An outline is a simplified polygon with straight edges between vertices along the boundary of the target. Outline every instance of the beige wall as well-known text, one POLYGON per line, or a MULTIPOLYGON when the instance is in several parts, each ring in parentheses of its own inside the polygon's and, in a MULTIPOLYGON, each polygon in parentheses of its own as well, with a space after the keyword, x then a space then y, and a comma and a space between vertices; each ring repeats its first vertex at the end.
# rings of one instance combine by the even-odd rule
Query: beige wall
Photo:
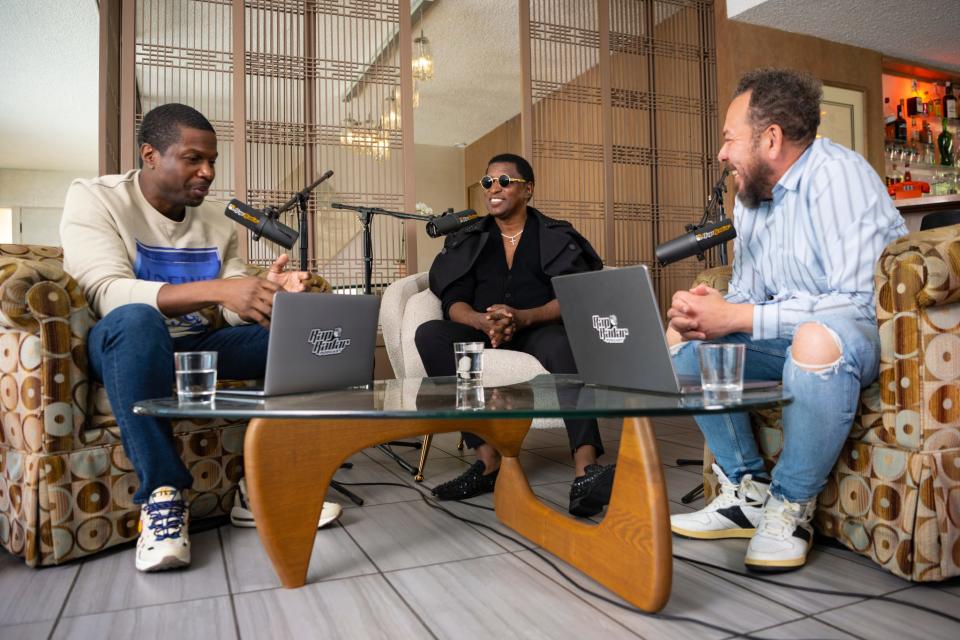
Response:
POLYGON ((63 207, 67 190, 71 182, 78 177, 90 178, 96 176, 96 170, 92 169, 87 172, 79 171, 50 171, 11 169, 0 169, 0 206, 47 207, 63 207))
MULTIPOLYGON (((425 203, 433 209, 435 215, 440 215, 447 207, 453 207, 456 212, 467 208, 466 191, 464 187, 464 149, 429 145, 415 145, 416 201, 425 203)), ((417 236, 416 271, 427 271, 443 244, 443 238, 431 238, 425 233, 425 224, 419 223, 420 229, 417 236)))
POLYGON ((883 174, 883 135, 882 55, 876 51, 840 44, 817 38, 744 23, 727 19, 726 0, 716 0, 715 11, 716 21, 718 110, 721 126, 728 106, 739 79, 744 72, 763 66, 785 66, 809 72, 827 84, 865 92, 865 107, 866 150, 863 154, 879 173, 883 174))
POLYGON ((10 169, 0 169, 0 207, 7 207, 13 209, 13 215, 9 220, 5 219, 4 224, 10 227, 3 230, 2 238, 12 237, 15 242, 50 245, 60 245, 58 228, 66 193, 72 181, 78 177, 92 177, 96 175, 95 168, 88 171, 53 171, 10 169))

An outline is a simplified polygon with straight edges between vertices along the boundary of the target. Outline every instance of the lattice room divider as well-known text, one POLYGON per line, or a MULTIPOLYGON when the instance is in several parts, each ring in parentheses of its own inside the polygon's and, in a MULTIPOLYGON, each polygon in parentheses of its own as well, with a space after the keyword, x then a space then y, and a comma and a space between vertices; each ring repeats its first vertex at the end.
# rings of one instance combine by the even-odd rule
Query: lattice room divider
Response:
MULTIPOLYGON (((123 13, 133 50, 121 53, 132 57, 135 81, 128 84, 120 99, 128 112, 128 130, 134 130, 142 117, 152 107, 169 102, 184 102, 200 110, 213 122, 218 134, 220 157, 213 197, 227 199, 236 196, 256 206, 282 203, 328 169, 334 169, 334 178, 319 187, 310 200, 311 265, 337 286, 358 285, 362 280, 362 249, 359 224, 352 213, 329 208, 332 201, 397 210, 412 209, 412 189, 405 188, 404 156, 412 153, 412 133, 404 134, 399 122, 412 122, 412 118, 388 121, 379 117, 387 96, 409 95, 409 73, 401 73, 401 61, 409 58, 410 0, 246 0, 126 0, 123 13)), ((405 272, 404 229, 398 220, 377 216, 373 224, 373 285, 380 288, 405 272)), ((248 241, 245 248, 250 263, 270 263, 279 249, 269 243, 248 241)), ((124 147, 126 164, 133 166, 136 151, 132 135, 124 147)), ((281 222, 297 228, 295 211, 289 212, 281 222)))
MULTIPOLYGON (((203 111, 217 127, 221 155, 214 195, 223 198, 237 196, 259 206, 281 202, 328 168, 336 173, 311 199, 311 264, 337 285, 360 284, 362 270, 359 226, 352 215, 329 208, 331 200, 411 211, 415 205, 410 57, 410 0, 122 0, 120 131, 121 169, 135 166, 135 130, 140 117, 155 104, 185 101, 203 111), (400 90, 401 119, 384 124, 379 117, 384 100, 400 90), (343 123, 355 121, 357 135, 348 136, 343 123)), ((674 290, 686 286, 703 265, 692 258, 662 270, 653 264, 653 248, 699 218, 708 191, 719 172, 714 156, 719 144, 716 90, 713 0, 521 0, 496 3, 501 20, 516 6, 520 24, 522 150, 538 170, 537 203, 547 214, 572 220, 611 265, 649 264, 663 304, 674 290)), ((409 271, 430 266, 415 264, 415 243, 421 227, 378 216, 374 220, 374 283, 378 288, 409 271)), ((247 242, 244 248, 251 262, 269 263, 275 253, 272 245, 247 242)), ((282 222, 297 227, 292 213, 282 222)))
POLYGON ((533 125, 524 129, 524 151, 538 171, 537 201, 546 213, 570 220, 591 240, 608 265, 646 264, 651 266, 663 310, 674 290, 687 287, 703 264, 692 258, 663 269, 654 264, 653 247, 684 232, 684 224, 699 221, 709 189, 719 175, 715 154, 719 146, 716 93, 713 0, 521 0, 521 57, 524 68, 524 119, 533 125))

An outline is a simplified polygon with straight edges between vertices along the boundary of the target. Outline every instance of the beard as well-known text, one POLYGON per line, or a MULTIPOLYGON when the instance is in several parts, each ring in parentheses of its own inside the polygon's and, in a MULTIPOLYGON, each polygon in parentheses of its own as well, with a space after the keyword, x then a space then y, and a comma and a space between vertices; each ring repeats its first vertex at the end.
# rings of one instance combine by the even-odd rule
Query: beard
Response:
POLYGON ((739 171, 742 185, 738 191, 737 196, 745 208, 754 209, 758 208, 763 201, 771 199, 773 183, 772 178, 774 172, 771 166, 761 159, 755 158, 747 168, 747 172, 739 171))

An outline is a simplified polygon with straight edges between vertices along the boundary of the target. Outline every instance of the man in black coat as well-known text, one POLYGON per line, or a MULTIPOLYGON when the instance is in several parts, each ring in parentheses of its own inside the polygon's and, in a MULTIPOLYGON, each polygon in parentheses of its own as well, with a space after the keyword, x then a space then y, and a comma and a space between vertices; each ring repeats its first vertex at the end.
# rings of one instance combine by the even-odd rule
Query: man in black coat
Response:
MULTIPOLYGON (((484 187, 489 215, 448 236, 430 271, 430 288, 442 301, 444 319, 426 322, 419 327, 414 339, 428 375, 439 376, 455 374, 454 342, 484 341, 488 347, 521 351, 535 356, 550 373, 576 373, 576 366, 562 322, 558 303, 551 284, 552 276, 601 269, 603 263, 588 241, 567 222, 549 218, 528 205, 534 190, 534 172, 526 159, 509 153, 493 156, 480 183, 484 187)), ((615 465, 601 466, 596 463, 603 450, 596 420, 565 420, 576 476, 570 492, 570 514, 586 517, 597 514, 608 503, 615 465)), ((476 450, 478 461, 459 477, 432 489, 439 499, 465 499, 493 490, 500 464, 499 452, 474 434, 464 433, 465 443, 476 450)))

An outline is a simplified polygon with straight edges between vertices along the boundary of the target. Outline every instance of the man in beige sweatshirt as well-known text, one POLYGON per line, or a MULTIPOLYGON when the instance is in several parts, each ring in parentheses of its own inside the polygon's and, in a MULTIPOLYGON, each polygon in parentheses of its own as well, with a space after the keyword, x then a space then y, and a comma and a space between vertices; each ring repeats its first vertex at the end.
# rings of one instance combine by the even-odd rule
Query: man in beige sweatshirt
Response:
MULTIPOLYGON (((183 495, 194 480, 177 453, 169 420, 133 415, 131 408, 136 401, 170 395, 174 380, 173 359, 174 351, 218 351, 218 375, 230 379, 263 378, 273 297, 277 291, 304 291, 308 273, 286 270, 288 255, 280 255, 264 278, 252 277, 237 254, 238 241, 234 223, 224 216, 224 204, 205 200, 215 176, 217 141, 213 127, 203 115, 186 105, 166 104, 146 113, 139 132, 141 169, 91 180, 75 180, 68 191, 61 226, 65 268, 79 283, 95 313, 101 318, 87 336, 91 376, 104 384, 120 428, 124 450, 141 482, 133 500, 142 505, 136 567, 143 572, 189 565, 188 508, 183 495), (215 331, 201 309, 219 307, 230 326, 215 331)), ((339 515, 339 505, 330 506, 339 515)))

